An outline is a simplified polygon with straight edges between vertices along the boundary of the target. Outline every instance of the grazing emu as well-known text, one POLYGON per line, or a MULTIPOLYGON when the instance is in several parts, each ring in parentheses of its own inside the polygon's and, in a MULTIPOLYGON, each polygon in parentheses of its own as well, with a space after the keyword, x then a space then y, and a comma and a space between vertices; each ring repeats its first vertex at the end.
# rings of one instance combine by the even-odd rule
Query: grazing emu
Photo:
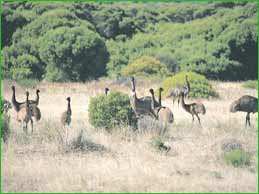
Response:
POLYGON ((26 95, 25 107, 20 108, 20 109, 17 113, 17 120, 22 123, 22 125, 24 132, 26 129, 26 134, 28 130, 27 126, 29 121, 31 121, 32 134, 33 132, 33 127, 32 112, 31 107, 29 105, 29 93, 27 90, 26 95))
POLYGON ((109 88, 105 88, 105 95, 107 96, 109 92, 109 88))
POLYGON ((201 103, 197 103, 185 104, 184 97, 184 93, 179 94, 181 95, 181 105, 185 111, 191 114, 192 116, 192 121, 194 121, 194 115, 196 116, 200 124, 200 119, 198 115, 198 114, 202 113, 200 114, 205 114, 206 112, 205 106, 201 103))
POLYGON ((186 85, 184 86, 180 85, 176 85, 174 89, 173 87, 173 91, 172 89, 167 96, 167 98, 173 96, 173 105, 174 103, 176 98, 178 98, 178 107, 179 105, 182 92, 186 97, 189 94, 190 90, 190 85, 187 74, 185 77, 186 85))
POLYGON ((153 109, 152 106, 152 100, 149 96, 147 97, 137 98, 135 87, 135 82, 134 77, 131 78, 132 86, 132 96, 130 98, 130 103, 133 110, 137 118, 144 115, 148 115, 154 118, 157 118, 156 114, 155 114, 153 109))
POLYGON ((161 94, 163 90, 163 88, 159 88, 159 107, 155 107, 154 101, 155 102, 154 90, 152 88, 148 91, 150 91, 152 100, 152 108, 153 108, 156 115, 157 115, 158 119, 159 120, 164 122, 173 123, 174 118, 173 115, 172 110, 171 112, 170 108, 162 106, 161 101, 161 94))
POLYGON ((258 99, 255 97, 248 95, 244 95, 237 100, 232 103, 230 107, 230 112, 232 112, 234 113, 238 111, 245 112, 247 112, 246 121, 246 125, 250 126, 250 113, 253 113, 258 112, 258 99))

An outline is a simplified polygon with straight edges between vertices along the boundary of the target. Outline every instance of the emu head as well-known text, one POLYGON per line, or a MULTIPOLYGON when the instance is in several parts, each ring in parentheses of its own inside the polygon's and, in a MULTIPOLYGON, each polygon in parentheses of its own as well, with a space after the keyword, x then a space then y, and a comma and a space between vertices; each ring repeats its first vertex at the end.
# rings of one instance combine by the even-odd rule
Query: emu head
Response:
POLYGON ((153 95, 154 95, 154 91, 151 87, 151 89, 149 89, 149 92, 153 95))
POLYGON ((12 91, 15 91, 15 86, 13 86, 11 87, 12 91))
POLYGON ((230 106, 230 112, 234 113, 238 111, 239 109, 239 103, 236 101, 234 101, 230 106))
POLYGON ((37 94, 41 92, 40 91, 38 88, 36 91, 37 94))
POLYGON ((65 99, 70 102, 72 100, 70 99, 72 98, 68 97, 65 99))
POLYGON ((109 88, 105 88, 105 94, 107 97, 109 90, 109 88))

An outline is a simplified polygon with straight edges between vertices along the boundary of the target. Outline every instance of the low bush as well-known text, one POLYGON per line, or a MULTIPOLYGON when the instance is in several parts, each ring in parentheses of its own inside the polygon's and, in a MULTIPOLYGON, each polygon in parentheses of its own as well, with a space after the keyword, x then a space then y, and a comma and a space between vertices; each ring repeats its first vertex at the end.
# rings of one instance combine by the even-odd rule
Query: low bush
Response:
POLYGON ((168 152, 171 148, 169 147, 171 146, 165 145, 165 144, 160 136, 154 136, 156 137, 152 137, 150 143, 152 147, 156 150, 161 152, 164 151, 168 152))
POLYGON ((169 73, 166 66, 159 61, 152 57, 148 56, 143 56, 139 58, 135 60, 135 61, 124 68, 122 69, 121 74, 124 76, 134 75, 135 76, 141 76, 145 77, 156 76, 163 77, 168 75, 169 73))
POLYGON ((7 142, 10 132, 10 116, 4 112, 3 112, 1 116, 2 116, 2 122, 1 137, 2 137, 4 142, 7 142))
POLYGON ((218 97, 218 93, 214 90, 212 86, 209 82, 205 77, 205 76, 192 72, 187 72, 183 71, 175 75, 164 80, 161 84, 162 88, 163 86, 164 91, 161 95, 166 96, 175 86, 180 85, 186 85, 185 80, 185 76, 188 75, 188 77, 190 84, 190 93, 187 95, 190 97, 196 98, 200 97, 205 98, 214 97, 218 97))
POLYGON ((228 152, 225 152, 223 155, 224 161, 228 164, 233 165, 235 167, 241 167, 247 165, 249 165, 250 164, 251 156, 250 154, 246 152, 241 149, 234 149, 228 152))
POLYGON ((89 120, 91 124, 92 125, 97 128, 104 128, 108 130, 119 126, 132 125, 136 125, 136 119, 134 113, 131 108, 130 103, 130 101, 129 96, 119 92, 110 92, 107 96, 103 95, 98 96, 93 98, 91 98, 89 106, 89 120))
POLYGON ((247 81, 246 81, 243 83, 243 87, 249 89, 258 89, 258 81, 256 80, 249 80, 247 81))

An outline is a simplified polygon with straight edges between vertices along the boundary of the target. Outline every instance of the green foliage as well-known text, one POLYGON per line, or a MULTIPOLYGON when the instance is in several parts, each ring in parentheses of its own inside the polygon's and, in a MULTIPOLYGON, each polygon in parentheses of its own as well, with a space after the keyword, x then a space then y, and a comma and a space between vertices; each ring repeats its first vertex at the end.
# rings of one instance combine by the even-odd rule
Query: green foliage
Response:
POLYGON ((233 150, 232 150, 223 154, 223 158, 226 163, 234 166, 235 167, 239 167, 246 166, 250 164, 251 156, 250 154, 240 149, 235 149, 233 150))
POLYGON ((1 137, 2 137, 4 142, 7 142, 8 138, 10 134, 10 116, 4 112, 3 112, 1 120, 2 125, 1 132, 1 137))
POLYGON ((202 74, 211 79, 238 80, 257 79, 258 43, 258 10, 256 2, 245 2, 193 3, 189 2, 151 3, 119 3, 105 4, 84 2, 64 3, 54 2, 50 3, 24 2, 4 2, 2 6, 2 20, 3 74, 5 78, 15 79, 32 78, 41 80, 45 78, 52 81, 78 80, 83 81, 90 78, 96 78, 107 73, 110 77, 114 77, 121 74, 121 70, 129 64, 133 64, 136 60, 144 56, 149 56, 159 60, 161 64, 165 64, 168 72, 191 71, 202 74), (63 33, 72 33, 76 31, 81 44, 73 42, 78 39, 63 33), (97 39, 101 42, 99 46, 88 44, 93 40, 97 39), (79 48, 77 52, 73 53, 74 45, 79 48), (58 31, 65 40, 58 39, 58 31), (48 55, 39 52, 48 49, 48 55), (77 72, 85 67, 84 73, 77 72), (95 37, 90 35, 90 31, 96 34, 95 37), (81 33, 77 32, 80 29, 84 29, 81 33), (55 50, 48 47, 49 43, 55 50), (100 47, 105 48, 100 51, 100 47), (68 69, 72 70, 71 74, 68 69))
POLYGON ((43 77, 47 80, 52 81, 66 81, 70 80, 75 81, 84 81, 87 79, 97 77, 105 73, 105 64, 108 59, 108 54, 106 50, 105 44, 96 33, 84 27, 75 27, 71 28, 65 27, 60 27, 45 34, 40 40, 40 44, 39 53, 41 61, 46 64, 46 73, 43 77))
POLYGON ((186 85, 185 80, 185 76, 188 75, 188 79, 190 83, 190 92, 187 96, 195 98, 200 97, 206 98, 213 97, 218 97, 218 95, 216 91, 214 90, 212 86, 206 78, 202 75, 192 72, 182 72, 175 75, 164 80, 161 84, 162 88, 163 86, 164 92, 163 91, 162 95, 167 95, 175 86, 180 85, 186 85))
POLYGON ((111 92, 107 95, 109 96, 101 95, 97 97, 91 98, 89 106, 89 118, 90 122, 94 127, 98 128, 102 127, 107 129, 108 130, 117 126, 126 125, 131 125, 135 126, 136 124, 136 120, 134 116, 134 114, 131 108, 130 103, 129 96, 121 93, 119 92, 111 92))
POLYGON ((162 151, 169 151, 170 149, 170 147, 166 145, 165 144, 160 136, 155 136, 151 138, 150 145, 156 150, 161 152, 162 151))
POLYGON ((172 6, 162 7, 163 12, 167 15, 169 10, 174 8, 173 17, 179 10, 180 17, 187 17, 182 19, 184 21, 160 22, 149 26, 144 33, 140 32, 127 41, 107 41, 108 50, 112 53, 110 60, 107 66, 109 75, 117 74, 119 69, 131 63, 142 56, 148 55, 156 58, 167 65, 167 69, 173 72, 178 72, 181 70, 192 71, 204 75, 209 78, 214 79, 237 80, 249 78, 257 78, 257 63, 258 59, 257 50, 257 39, 258 35, 257 26, 258 21, 257 16, 257 3, 249 3, 236 6, 236 4, 227 5, 220 5, 214 4, 201 6, 200 4, 188 6, 186 4, 180 8, 172 6), (194 18, 195 9, 202 11, 201 9, 209 10, 214 9, 203 16, 198 20, 194 18), (184 9, 183 13, 189 13, 189 16, 181 13, 181 9, 184 9), (218 8, 222 6, 228 8, 218 8))
POLYGON ((258 81, 256 80, 247 80, 249 81, 245 81, 243 84, 244 89, 245 88, 252 89, 258 89, 258 81))
POLYGON ((166 68, 166 66, 159 61, 152 57, 147 56, 143 56, 143 57, 137 59, 131 64, 122 69, 121 74, 124 76, 134 75, 135 76, 146 76, 144 77, 155 76, 164 77, 169 74, 169 73, 166 68))

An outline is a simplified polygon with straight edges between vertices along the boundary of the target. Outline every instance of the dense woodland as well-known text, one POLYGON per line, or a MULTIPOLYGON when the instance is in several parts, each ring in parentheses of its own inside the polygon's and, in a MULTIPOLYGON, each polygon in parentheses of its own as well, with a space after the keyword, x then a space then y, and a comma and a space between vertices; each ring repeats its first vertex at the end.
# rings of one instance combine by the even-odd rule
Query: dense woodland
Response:
POLYGON ((168 77, 179 71, 192 71, 205 75, 208 79, 236 80, 257 79, 258 49, 258 13, 257 2, 222 3, 206 3, 202 2, 192 3, 188 2, 184 3, 95 3, 88 2, 68 3, 40 3, 32 2, 12 3, 4 2, 2 6, 2 59, 3 78, 8 79, 32 79, 52 81, 84 81, 98 78, 103 76, 116 77, 130 75, 143 75, 147 77, 168 77))

